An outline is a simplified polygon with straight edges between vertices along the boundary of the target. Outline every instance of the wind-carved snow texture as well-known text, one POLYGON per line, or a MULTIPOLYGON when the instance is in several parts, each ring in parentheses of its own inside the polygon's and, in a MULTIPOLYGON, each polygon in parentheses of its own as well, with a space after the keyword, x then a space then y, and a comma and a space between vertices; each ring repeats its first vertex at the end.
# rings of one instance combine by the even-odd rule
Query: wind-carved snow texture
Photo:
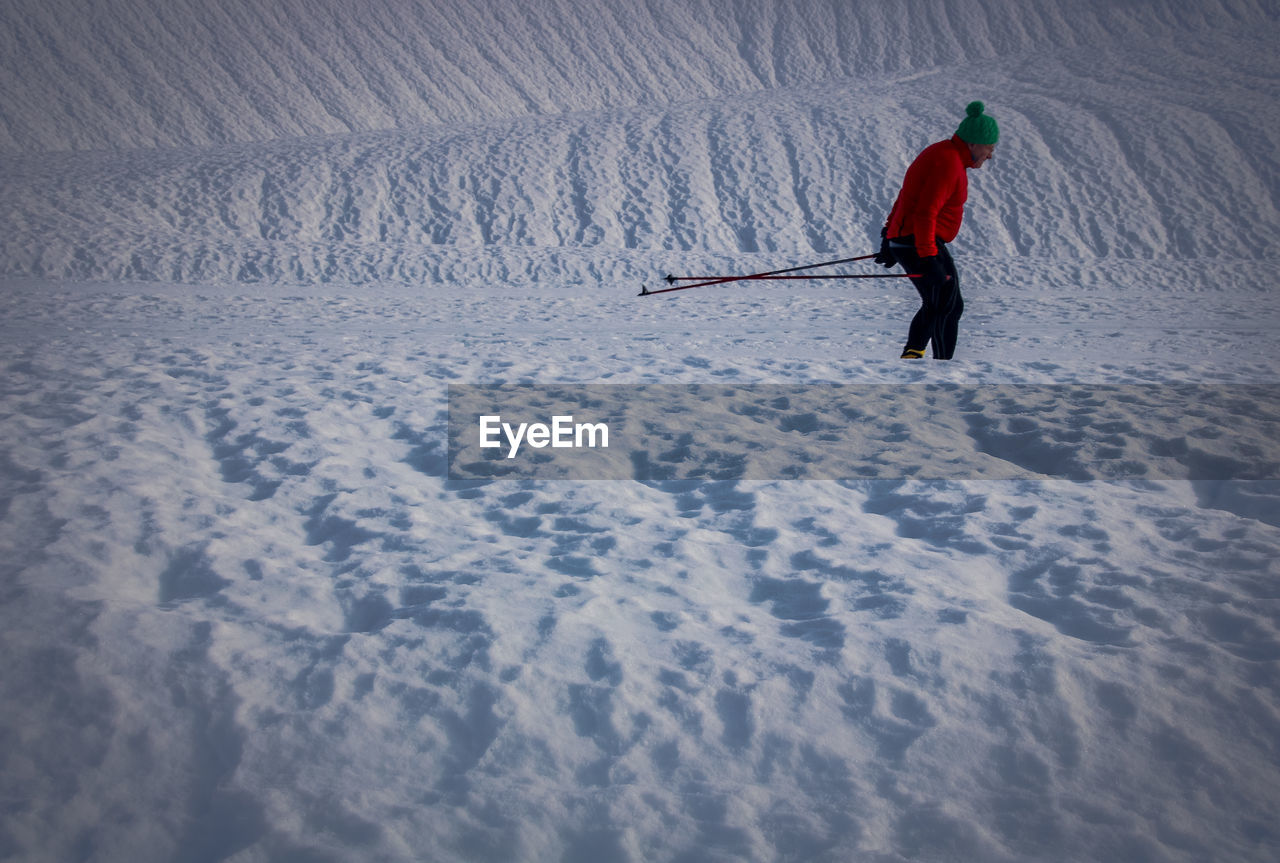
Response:
POLYGON ((1244 29, 1268 18, 1268 4, 1246 1, 1188 4, 1164 0, 1118 8, 1105 0, 1042 0, 1014 13, 993 0, 968 0, 937 15, 923 15, 912 3, 893 0, 866 9, 826 0, 749 7, 712 0, 605 5, 593 0, 535 0, 512 9, 474 0, 446 5, 410 0, 368 6, 355 14, 337 0, 283 0, 265 7, 250 0, 232 0, 212 6, 193 0, 106 0, 88 6, 69 0, 9 4, 1 14, 0 66, 11 89, 0 114, 0 146, 9 151, 206 147, 289 138, 472 123, 501 117, 538 116, 695 100, 881 74, 898 75, 1058 48, 1088 48, 1119 34, 1140 33, 1157 38, 1218 25, 1244 29))
MULTIPOLYGON (((916 45, 918 74, 899 75, 902 62, 847 48, 845 58, 816 39, 800 56, 794 39, 776 40, 782 74, 765 74, 737 55, 763 49, 758 36, 850 14, 841 4, 810 3, 723 23, 723 11, 698 18, 714 32, 693 52, 668 39, 644 55, 670 50, 737 75, 684 90, 635 70, 627 95, 588 94, 619 72, 608 52, 627 58, 639 49, 631 36, 690 13, 663 5, 574 16, 548 2, 523 13, 535 21, 600 20, 599 29, 536 24, 533 32, 582 43, 577 88, 560 89, 534 81, 542 74, 564 75, 565 59, 502 78, 485 63, 468 67, 470 85, 573 95, 566 106, 504 97, 505 111, 457 104, 440 117, 399 118, 410 106, 452 105, 452 99, 407 98, 399 88, 465 93, 457 72, 423 83, 416 76, 436 62, 395 61, 398 52, 434 44, 444 29, 369 51, 360 77, 318 70, 310 12, 279 38, 296 51, 250 50, 264 35, 240 31, 262 13, 201 25, 212 12, 185 10, 187 28, 209 27, 246 54, 201 56, 172 70, 177 82, 204 68, 204 86, 178 95, 168 85, 127 94, 57 83, 91 68, 156 68, 155 46, 131 39, 107 55, 101 35, 82 34, 80 17, 47 40, 21 39, 4 56, 18 85, 0 129, 8 128, 1 247, 6 274, 49 278, 296 284, 441 283, 462 279, 634 283, 693 263, 690 252, 783 257, 826 255, 871 241, 909 158, 945 131, 975 91, 996 97, 1006 142, 974 191, 964 242, 986 254, 1076 262, 1180 259, 1255 262, 1277 256, 1277 85, 1264 64, 1270 19, 1232 6, 1211 29, 1173 22, 1158 3, 1139 7, 1117 32, 1113 4, 1076 4, 1009 22, 1008 9, 957 8, 954 34, 886 40, 899 52, 916 45), (91 98, 55 141, 46 125, 80 97, 91 98), (254 109, 236 105, 246 88, 214 81, 254 71, 254 109), (309 120, 287 120, 322 92, 339 101, 309 120), (943 67, 927 60, 953 40, 973 52, 943 67), (25 102, 50 85, 71 91, 38 111, 25 102), (197 107, 210 130, 197 134, 174 115, 197 107), (258 115, 273 101, 288 101, 273 124, 258 115), (105 157, 96 147, 162 146, 105 157), (137 134, 158 118, 171 133, 137 134), (65 70, 39 77, 32 72, 53 61, 65 70)), ((454 50, 483 52, 504 63, 555 42, 468 26, 483 10, 457 7, 456 32, 474 34, 454 50)), ((336 11, 323 43, 344 54, 381 37, 377 23, 336 11)), ((885 26, 920 14, 887 7, 856 16, 849 40, 882 15, 885 26)), ((164 6, 103 23, 109 33, 144 15, 166 23, 176 12, 164 6)), ((22 33, 47 16, 73 17, 43 4, 12 27, 22 33)), ((437 10, 405 18, 412 29, 447 14, 437 10)), ((158 23, 166 45, 186 31, 158 23)), ((1245 276, 1265 282, 1266 267, 1245 276)))
MULTIPOLYGON (((1045 481, 1037 471, 1088 457, 1074 442, 1192 459, 1203 444, 1272 422, 1267 405, 1234 402, 1229 417, 1194 403, 1156 440, 1125 404, 1085 404, 1076 413, 1017 392, 1269 386, 1277 383, 1277 20, 1270 6, 1247 2, 948 4, 702 3, 359 4, 15 3, 0 11, 0 174, 0 654, 0 860, 775 861, 1272 861, 1278 855, 1280 484, 1226 479, 1232 465, 1199 461, 1188 479, 1045 481), (449 480, 449 386, 483 384, 870 387, 887 394, 867 428, 908 443, 944 434, 1022 479, 913 480, 910 473, 834 480, 449 480), (897 361, 915 293, 900 281, 735 286, 640 298, 662 275, 769 269, 869 251, 909 158, 953 130, 968 100, 984 98, 1003 131, 995 162, 970 176, 970 208, 955 246, 967 305, 955 362, 897 361), (968 392, 988 409, 939 416, 924 409, 929 388, 968 392)), ((820 415, 765 396, 743 407, 802 438, 828 432, 820 415)))

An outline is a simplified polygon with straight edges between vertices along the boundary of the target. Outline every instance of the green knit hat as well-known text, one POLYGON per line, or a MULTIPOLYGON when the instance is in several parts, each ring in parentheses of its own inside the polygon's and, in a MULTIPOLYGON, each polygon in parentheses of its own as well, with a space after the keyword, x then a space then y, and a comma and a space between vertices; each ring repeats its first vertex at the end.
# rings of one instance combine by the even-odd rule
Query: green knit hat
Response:
POLYGON ((960 124, 955 133, 966 143, 977 145, 986 145, 995 144, 998 140, 999 132, 997 123, 995 119, 984 114, 984 103, 980 101, 973 101, 966 106, 966 117, 960 124))

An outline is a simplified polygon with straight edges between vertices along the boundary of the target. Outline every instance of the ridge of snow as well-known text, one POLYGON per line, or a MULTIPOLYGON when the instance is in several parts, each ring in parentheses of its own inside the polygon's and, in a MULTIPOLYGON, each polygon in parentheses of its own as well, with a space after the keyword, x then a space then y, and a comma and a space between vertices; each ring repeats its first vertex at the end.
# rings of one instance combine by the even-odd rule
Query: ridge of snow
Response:
POLYGON ((202 146, 636 106, 710 98, 888 73, 904 73, 1062 47, 1119 46, 1134 38, 1161 39, 1188 30, 1233 28, 1239 33, 1276 24, 1275 5, 1253 0, 1150 0, 1118 4, 1110 0, 1035 0, 1012 7, 999 0, 953 0, 945 5, 899 0, 856 5, 832 0, 728 4, 707 0, 655 0, 645 3, 614 3, 597 0, 540 0, 500 7, 482 0, 359 2, 335 0, 222 0, 214 4, 196 0, 18 0, 0 8, 0 73, 6 82, 0 113, 0 151, 202 146))

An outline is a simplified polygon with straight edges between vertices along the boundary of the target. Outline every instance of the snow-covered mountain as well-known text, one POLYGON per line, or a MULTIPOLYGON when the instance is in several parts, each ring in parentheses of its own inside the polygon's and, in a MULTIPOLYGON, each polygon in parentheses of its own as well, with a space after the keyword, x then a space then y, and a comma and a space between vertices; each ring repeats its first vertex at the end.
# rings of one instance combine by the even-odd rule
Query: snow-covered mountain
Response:
POLYGON ((0 860, 321 861, 1270 861, 1280 855, 1280 607, 1280 404, 1279 9, 1253 0, 922 1, 288 0, 12 0, 0 16, 0 860), (970 177, 970 204, 955 248, 967 305, 955 362, 897 361, 915 295, 905 281, 744 283, 638 298, 664 275, 769 270, 870 252, 905 169, 919 149, 950 134, 975 98, 1001 123, 996 159, 970 177), (633 479, 450 479, 449 414, 469 384, 512 384, 545 405, 544 384, 651 435, 608 464, 633 479), (759 447, 760 429, 796 445, 759 447))

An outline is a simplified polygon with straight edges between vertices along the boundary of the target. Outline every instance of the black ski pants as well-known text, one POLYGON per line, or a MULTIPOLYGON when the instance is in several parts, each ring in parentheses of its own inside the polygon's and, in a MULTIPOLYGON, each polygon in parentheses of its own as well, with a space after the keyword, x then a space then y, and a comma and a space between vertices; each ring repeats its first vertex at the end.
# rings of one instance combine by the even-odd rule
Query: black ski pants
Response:
MULTIPOLYGON (((952 359, 958 335, 958 325, 964 306, 954 262, 945 243, 939 239, 935 242, 938 250, 938 259, 944 278, 919 277, 911 279, 921 298, 921 305, 910 324, 905 349, 922 351, 931 344, 934 359, 952 359)), ((909 273, 919 273, 927 271, 912 242, 906 244, 890 240, 890 246, 900 265, 909 273)))

